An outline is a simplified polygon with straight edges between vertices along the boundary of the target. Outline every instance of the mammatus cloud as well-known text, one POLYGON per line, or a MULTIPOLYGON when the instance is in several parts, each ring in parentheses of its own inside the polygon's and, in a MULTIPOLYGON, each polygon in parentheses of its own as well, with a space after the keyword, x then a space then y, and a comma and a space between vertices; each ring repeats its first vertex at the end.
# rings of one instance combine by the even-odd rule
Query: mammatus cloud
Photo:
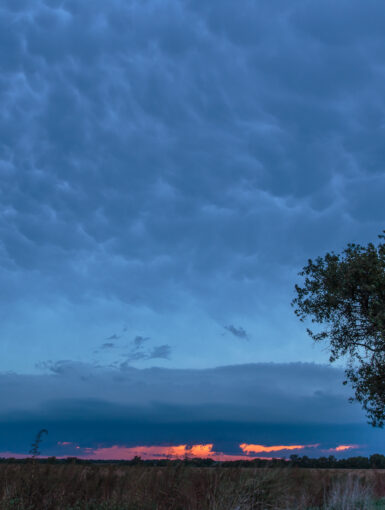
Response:
MULTIPOLYGON (((19 2, 3 0, 1 14, 0 152, 1 196, 0 297, 11 311, 2 321, 2 335, 12 356, 12 367, 20 365, 20 345, 28 351, 24 357, 41 356, 57 337, 62 359, 70 342, 76 358, 87 360, 89 339, 78 343, 79 323, 88 323, 91 310, 98 321, 115 320, 118 309, 146 323, 167 314, 161 344, 180 342, 185 353, 180 361, 193 362, 187 345, 197 336, 188 327, 184 339, 176 327, 183 323, 195 324, 206 346, 207 367, 217 363, 222 338, 206 340, 210 324, 238 324, 239 317, 251 317, 246 326, 250 335, 266 319, 265 333, 277 326, 265 350, 272 360, 293 351, 292 344, 278 345, 294 323, 289 304, 294 276, 307 258, 340 247, 348 241, 373 239, 383 229, 385 188, 383 116, 382 27, 385 20, 385 5, 370 1, 363 15, 359 0, 341 1, 337 10, 331 0, 317 4, 296 0, 290 2, 244 1, 241 11, 237 2, 223 0, 184 2, 173 0, 138 2, 87 2, 19 2), (60 319, 75 328, 67 337, 57 324, 60 319), (30 337, 33 324, 36 343, 22 340, 30 337)), ((222 364, 234 359, 234 347, 229 340, 228 350, 223 349, 222 364)))

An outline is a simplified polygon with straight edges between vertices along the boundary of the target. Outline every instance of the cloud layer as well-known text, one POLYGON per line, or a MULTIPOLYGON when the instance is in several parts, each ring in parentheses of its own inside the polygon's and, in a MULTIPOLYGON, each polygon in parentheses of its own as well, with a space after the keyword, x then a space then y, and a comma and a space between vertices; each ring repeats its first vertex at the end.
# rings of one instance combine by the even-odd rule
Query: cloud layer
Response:
POLYGON ((246 361, 251 355, 220 332, 224 324, 235 324, 256 340, 251 359, 296 359, 311 360, 312 352, 300 343, 305 339, 291 314, 289 303, 296 272, 307 258, 355 240, 370 241, 382 230, 384 219, 384 76, 382 72, 384 6, 377 2, 341 1, 337 7, 328 0, 319 5, 301 0, 290 2, 244 2, 187 0, 94 2, 45 0, 33 2, 4 0, 0 12, 1 51, 0 107, 0 290, 4 344, 12 366, 31 371, 31 364, 21 360, 20 349, 34 362, 48 356, 58 360, 68 348, 84 362, 98 340, 88 318, 95 317, 93 326, 115 327, 117 322, 129 320, 132 335, 159 335, 158 345, 178 345, 172 364, 197 366, 246 361), (194 338, 205 351, 199 360, 188 346, 194 338), (269 340, 263 355, 258 339, 269 340))
POLYGON ((130 407, 135 408, 142 417, 146 416, 168 421, 167 408, 170 408, 170 417, 177 419, 177 409, 183 409, 178 420, 194 419, 251 420, 261 422, 306 422, 343 423, 347 421, 362 421, 362 414, 355 405, 348 404, 349 390, 342 385, 343 375, 341 370, 322 365, 297 363, 287 364, 255 364, 221 367, 203 370, 182 370, 157 368, 145 369, 136 369, 124 363, 117 367, 87 365, 70 361, 60 361, 42 366, 47 372, 41 375, 0 374, 1 386, 8 389, 2 396, 1 414, 23 412, 42 413, 49 417, 53 410, 61 416, 70 412, 72 404, 77 417, 82 417, 81 404, 99 414, 105 405, 116 413, 126 415, 130 407))
POLYGON ((165 449, 185 445, 184 453, 194 445, 212 445, 212 454, 268 456, 281 456, 297 450, 315 456, 326 453, 344 455, 355 445, 358 453, 370 452, 382 445, 381 434, 366 425, 363 413, 358 405, 348 403, 349 390, 341 384, 344 375, 340 370, 316 364, 256 364, 222 367, 204 370, 140 369, 124 366, 116 368, 86 365, 68 361, 47 366, 47 373, 40 375, 0 374, 0 388, 4 389, 1 395, 0 432, 0 452, 26 453, 38 429, 45 428, 50 432, 44 439, 46 454, 112 457, 118 450, 124 459, 142 446, 144 454, 150 456, 165 449))

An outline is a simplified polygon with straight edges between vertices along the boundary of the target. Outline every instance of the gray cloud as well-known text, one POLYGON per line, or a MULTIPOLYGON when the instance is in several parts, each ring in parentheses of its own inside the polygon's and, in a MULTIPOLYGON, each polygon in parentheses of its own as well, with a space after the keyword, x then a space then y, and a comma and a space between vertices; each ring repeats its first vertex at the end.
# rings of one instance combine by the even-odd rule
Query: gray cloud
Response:
POLYGON ((83 414, 82 401, 88 400, 91 407, 95 401, 95 413, 98 408, 97 402, 105 402, 115 406, 118 414, 134 407, 140 416, 153 416, 154 420, 220 420, 253 421, 267 423, 359 423, 365 421, 359 406, 348 403, 349 390, 342 385, 343 374, 341 370, 327 366, 300 363, 284 364, 267 363, 221 367, 203 370, 181 370, 156 368, 136 369, 126 363, 120 364, 116 369, 94 365, 89 365, 71 361, 46 362, 41 365, 49 373, 37 375, 0 374, 1 387, 8 389, 1 397, 1 415, 5 417, 10 413, 42 412, 47 417, 67 412, 67 405, 75 406, 73 412, 83 414))
POLYGON ((82 448, 118 445, 190 444, 194 442, 214 443, 216 452, 239 453, 239 445, 242 441, 257 444, 321 444, 320 448, 303 452, 310 455, 324 455, 338 444, 357 444, 362 446, 353 453, 366 455, 380 450, 384 445, 383 433, 365 424, 365 418, 359 405, 347 403, 351 390, 341 384, 344 378, 343 370, 324 365, 297 363, 282 364, 266 363, 219 367, 205 370, 191 369, 182 370, 157 368, 137 369, 127 364, 118 364, 113 368, 65 360, 40 364, 45 372, 34 376, 0 372, 0 388, 7 388, 1 393, 0 420, 0 451, 26 452, 37 430, 45 427, 50 431, 41 451, 48 455, 79 455, 80 451, 58 448, 58 441, 72 442, 82 448))
POLYGON ((149 355, 149 359, 169 359, 171 354, 171 346, 166 344, 158 346, 156 346, 153 348, 149 355))
MULTIPOLYGON (((254 278, 272 261, 295 264, 299 253, 323 249, 322 236, 311 233, 334 227, 328 243, 338 244, 341 230, 349 227, 351 220, 370 220, 370 232, 377 232, 384 210, 348 199, 348 188, 354 194, 378 175, 377 189, 382 187, 382 155, 383 76, 378 71, 382 43, 376 27, 384 17, 385 7, 371 2, 362 21, 358 2, 340 4, 338 16, 329 17, 329 2, 317 8, 301 2, 271 6, 266 2, 245 2, 240 16, 239 7, 231 2, 214 2, 210 8, 200 2, 96 3, 91 10, 85 2, 20 4, 17 10, 10 1, 2 7, 2 61, 7 71, 2 78, 1 159, 3 182, 2 213, 3 277, 7 290, 17 283, 10 276, 36 271, 47 293, 53 285, 74 300, 86 287, 95 294, 109 292, 120 299, 156 304, 158 287, 172 305, 170 275, 190 292, 198 292, 194 279, 225 274, 235 279, 254 278), (349 30, 337 30, 349 18, 349 30), (87 276, 81 269, 87 264, 87 276)), ((354 231, 359 237, 365 231, 357 225, 354 231)))
POLYGON ((129 353, 124 354, 125 361, 121 362, 122 363, 116 362, 115 364, 121 368, 123 370, 131 367, 132 366, 132 362, 149 359, 148 358, 148 354, 144 352, 140 351, 132 351, 129 353))
POLYGON ((149 340, 149 337, 137 336, 136 336, 133 341, 133 342, 135 349, 140 349, 144 346, 142 345, 149 340))
MULTIPOLYGON (((27 344, 20 324, 30 325, 39 314, 35 335, 38 339, 26 359, 48 349, 58 328, 51 315, 74 319, 73 348, 76 353, 87 341, 78 342, 76 314, 103 313, 114 323, 116 319, 106 305, 141 315, 168 316, 160 343, 184 342, 188 346, 198 336, 206 338, 206 366, 217 362, 219 341, 209 335, 209 320, 220 325, 242 323, 251 336, 263 319, 268 321, 257 337, 265 339, 279 316, 282 329, 271 334, 277 341, 302 357, 303 349, 286 342, 286 333, 295 330, 290 303, 295 274, 307 259, 328 250, 339 249, 348 241, 369 241, 383 229, 385 181, 383 174, 385 116, 382 30, 385 6, 371 1, 364 8, 358 0, 314 4, 297 0, 291 2, 245 1, 242 6, 229 0, 197 1, 184 0, 91 2, 84 0, 20 2, 5 0, 0 13, 0 141, 0 300, 7 305, 2 322, 2 334, 12 366, 21 365, 19 353, 27 344), (198 331, 181 336, 174 326, 183 322, 185 313, 198 331)), ((193 359, 188 351, 184 364, 193 359)), ((78 356, 86 359, 86 348, 78 356)))
POLYGON ((245 329, 242 327, 241 326, 237 327, 231 324, 227 326, 225 326, 223 327, 233 335, 239 338, 244 339, 249 339, 248 335, 245 329))
POLYGON ((116 334, 112 334, 112 335, 104 339, 107 340, 117 340, 121 337, 116 334))
POLYGON ((107 343, 103 343, 101 346, 102 349, 110 349, 116 346, 115 345, 115 344, 111 342, 105 342, 107 343))
POLYGON ((152 347, 151 351, 144 351, 141 349, 143 342, 148 340, 147 338, 139 337, 136 337, 134 341, 135 348, 131 352, 124 354, 125 361, 121 363, 117 363, 121 369, 125 369, 130 368, 132 362, 136 361, 145 360, 149 360, 160 359, 169 360, 171 355, 171 346, 166 344, 152 347), (142 340, 137 346, 136 340, 139 338, 142 340))

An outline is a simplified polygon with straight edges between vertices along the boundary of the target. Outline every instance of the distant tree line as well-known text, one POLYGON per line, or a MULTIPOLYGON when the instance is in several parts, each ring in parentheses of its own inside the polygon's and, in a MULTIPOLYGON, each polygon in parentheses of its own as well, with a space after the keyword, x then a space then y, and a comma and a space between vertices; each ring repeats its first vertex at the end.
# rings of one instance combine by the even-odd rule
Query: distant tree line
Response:
POLYGON ((385 469, 385 456, 381 454, 374 454, 368 457, 361 456, 339 459, 333 456, 314 458, 292 454, 289 458, 240 460, 236 461, 215 461, 209 458, 186 458, 182 460, 159 459, 149 460, 144 460, 139 457, 135 457, 130 460, 89 460, 79 459, 75 457, 68 457, 64 459, 60 459, 53 457, 35 459, 27 458, 22 459, 10 458, 0 458, 0 463, 8 463, 27 464, 33 461, 43 464, 117 464, 127 466, 154 466, 158 467, 177 466, 183 465, 193 467, 229 467, 262 468, 293 467, 297 468, 338 469, 385 469))

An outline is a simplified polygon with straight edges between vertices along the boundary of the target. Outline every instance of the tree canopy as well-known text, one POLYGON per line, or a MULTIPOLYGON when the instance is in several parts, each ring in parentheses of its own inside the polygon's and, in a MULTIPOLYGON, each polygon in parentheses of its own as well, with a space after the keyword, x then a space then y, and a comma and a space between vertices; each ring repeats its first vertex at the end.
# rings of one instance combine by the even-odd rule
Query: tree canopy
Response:
POLYGON ((329 342, 331 363, 344 356, 347 360, 346 376, 353 386, 355 397, 350 398, 361 403, 372 425, 382 427, 385 419, 385 248, 384 237, 383 233, 377 246, 370 242, 367 246, 352 243, 348 244, 341 254, 328 253, 323 257, 318 257, 314 262, 310 259, 299 275, 304 277, 303 286, 295 285, 296 296, 292 303, 300 320, 311 319, 311 323, 318 323, 317 330, 307 329, 311 338, 317 342, 322 341, 329 342))

